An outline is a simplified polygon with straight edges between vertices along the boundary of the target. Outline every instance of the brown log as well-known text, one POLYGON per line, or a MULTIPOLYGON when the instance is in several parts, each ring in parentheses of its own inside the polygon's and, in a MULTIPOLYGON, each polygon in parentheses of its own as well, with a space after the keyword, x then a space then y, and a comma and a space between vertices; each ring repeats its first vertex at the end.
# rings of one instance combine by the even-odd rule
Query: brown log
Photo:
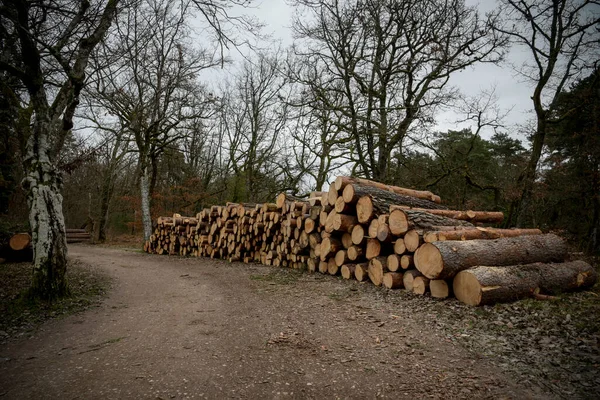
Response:
POLYGON ((338 197, 338 195, 339 195, 337 190, 335 189, 334 185, 331 185, 329 189, 327 199, 328 197, 328 203, 334 207, 338 197))
POLYGON ((352 230, 351 234, 352 236, 352 240, 353 244, 358 245, 362 245, 365 243, 366 239, 365 231, 364 226, 360 225, 355 225, 352 230))
POLYGON ((403 281, 404 286, 406 290, 412 292, 413 290, 413 283, 415 278, 422 275, 418 270, 412 269, 414 270, 409 270, 404 272, 403 281))
POLYGON ((343 249, 348 249, 352 246, 353 246, 351 234, 346 232, 345 234, 344 232, 341 238, 342 246, 345 248, 343 249))
POLYGON ((281 193, 277 196, 276 201, 276 207, 279 209, 283 209, 287 201, 288 202, 299 201, 303 201, 303 200, 297 197, 285 193, 281 193))
POLYGON ((352 246, 348 248, 347 253, 349 260, 354 261, 364 258, 364 250, 362 247, 356 246, 352 246))
POLYGON ((307 218, 304 222, 304 230, 306 233, 310 233, 316 230, 316 221, 310 218, 307 218))
POLYGON ((308 272, 316 272, 319 267, 319 260, 314 258, 309 258, 307 262, 306 263, 308 267, 308 272))
POLYGON ((414 230, 409 230, 404 236, 403 240, 407 251, 411 252, 415 252, 421 244, 422 242, 422 238, 418 231, 414 230))
POLYGON ((429 282, 431 281, 427 278, 423 276, 415 276, 413 282, 413 293, 421 295, 424 295, 429 287, 429 282))
POLYGON ((325 274, 328 272, 328 262, 326 261, 321 260, 319 263, 318 270, 320 273, 325 274))
POLYGON ((354 178, 341 176, 336 179, 334 185, 337 190, 343 190, 347 185, 354 184, 360 184, 368 186, 372 186, 380 189, 393 192, 399 194, 427 200, 437 203, 441 203, 440 197, 428 191, 422 191, 394 186, 381 183, 361 178, 354 178))
POLYGON ((339 267, 336 262, 335 257, 333 257, 328 260, 328 267, 327 271, 329 275, 337 275, 340 269, 340 265, 339 267))
POLYGON ((324 260, 331 255, 342 249, 342 244, 340 240, 336 238, 332 237, 328 237, 323 239, 321 243, 320 254, 321 260, 324 260))
POLYGON ((337 266, 340 267, 350 261, 347 254, 347 250, 339 250, 335 255, 334 260, 337 266))
POLYGON ((357 218, 356 216, 341 214, 336 213, 333 217, 333 229, 337 231, 352 232, 353 228, 358 224, 357 218))
POLYGON ((399 209, 395 209, 390 212, 389 224, 392 234, 397 235, 401 235, 412 229, 427 229, 432 230, 436 227, 441 226, 459 226, 473 228, 472 224, 468 222, 449 218, 428 213, 424 211, 407 210, 399 209))
POLYGON ((325 230, 325 232, 331 233, 335 230, 334 225, 337 213, 333 208, 328 214, 324 224, 325 230))
POLYGON ((365 257, 369 260, 373 259, 381 254, 381 242, 380 242, 376 239, 368 239, 366 245, 365 257))
POLYGON ((17 251, 24 250, 31 246, 31 236, 27 233, 18 233, 11 236, 9 240, 9 246, 12 250, 17 251))
POLYGON ((557 236, 552 234, 546 234, 487 240, 453 241, 443 241, 423 244, 415 253, 415 265, 425 276, 431 279, 448 279, 454 277, 459 271, 480 265, 488 265, 499 266, 525 264, 537 262, 547 263, 552 262, 560 262, 564 260, 567 254, 567 247, 565 242, 557 236))
POLYGON ((495 239, 503 237, 513 237, 529 235, 538 235, 542 234, 542 231, 538 229, 502 229, 494 228, 476 227, 471 229, 465 229, 450 231, 428 231, 423 234, 423 238, 425 242, 429 242, 451 240, 462 240, 485 239, 495 239))
MULTIPOLYGON (((364 187, 355 188, 355 193, 362 194, 356 204, 356 211, 359 223, 366 223, 380 215, 389 213, 390 205, 399 204, 417 201, 426 203, 428 201, 405 196, 398 195, 391 192, 382 191, 376 188, 364 187)), ((347 186, 345 191, 350 188, 355 186, 347 186)))
POLYGON ((401 258, 398 254, 393 254, 388 256, 387 262, 388 270, 392 272, 394 272, 398 271, 401 267, 401 258))
POLYGON ((380 221, 377 229, 377 233, 376 237, 382 242, 388 242, 388 243, 393 241, 395 237, 392 234, 388 224, 387 223, 383 223, 380 221))
MULTIPOLYGON (((318 196, 313 196, 311 192, 311 195, 307 200, 311 206, 320 206, 322 203, 322 195, 318 196)), ((320 193, 322 192, 317 192, 320 193)))
POLYGON ((597 280, 597 273, 593 267, 582 260, 562 263, 536 263, 521 265, 494 267, 480 266, 459 272, 454 279, 453 288, 457 299, 468 305, 481 305, 512 301, 527 297, 531 297, 538 293, 555 294, 593 286, 597 280))
POLYGON ((383 286, 389 289, 393 289, 402 288, 404 287, 403 280, 403 273, 393 272, 388 272, 384 274, 383 279, 383 286))
POLYGON ((369 238, 377 238, 377 233, 379 226, 380 223, 378 219, 372 219, 374 220, 370 221, 367 232, 369 238))
POLYGON ((398 255, 401 255, 405 253, 406 249, 405 243, 403 238, 398 238, 394 243, 394 253, 398 255))
POLYGON ((396 209, 411 209, 415 211, 419 211, 426 212, 440 216, 443 216, 449 218, 472 222, 493 223, 502 223, 504 216, 503 212, 481 211, 474 211, 470 210, 464 211, 441 209, 428 209, 416 208, 399 205, 390 206, 390 212, 396 209))
POLYGON ((414 258, 413 254, 403 254, 401 257, 400 264, 401 268, 406 270, 407 269, 415 267, 414 262, 414 258))
POLYGON ((387 267, 387 257, 381 256, 383 257, 377 257, 370 260, 368 267, 368 275, 373 284, 377 286, 381 286, 383 282, 383 276, 385 272, 388 272, 387 267))
POLYGON ((341 274, 344 279, 354 279, 355 277, 355 273, 356 265, 354 264, 346 264, 341 267, 341 274))
POLYGON ((343 214, 351 214, 355 212, 355 208, 353 205, 345 203, 345 202, 342 196, 339 196, 336 200, 334 207, 334 208, 338 213, 343 214))
POLYGON ((450 296, 450 286, 447 281, 443 280, 430 280, 429 285, 430 292, 432 297, 437 298, 444 299, 450 296))
POLYGON ((369 263, 363 263, 359 264, 355 264, 355 278, 360 282, 362 282, 368 279, 368 267, 369 263))

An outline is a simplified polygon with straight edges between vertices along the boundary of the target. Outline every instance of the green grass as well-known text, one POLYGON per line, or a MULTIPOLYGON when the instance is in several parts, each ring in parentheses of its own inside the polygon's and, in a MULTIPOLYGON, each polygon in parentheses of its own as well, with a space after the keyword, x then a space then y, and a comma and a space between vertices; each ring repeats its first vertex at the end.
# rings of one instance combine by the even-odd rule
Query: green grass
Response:
POLYGON ((250 279, 256 281, 268 282, 269 283, 281 285, 286 285, 295 283, 299 278, 303 276, 302 272, 294 270, 284 269, 276 269, 266 274, 256 274, 250 275, 250 279))

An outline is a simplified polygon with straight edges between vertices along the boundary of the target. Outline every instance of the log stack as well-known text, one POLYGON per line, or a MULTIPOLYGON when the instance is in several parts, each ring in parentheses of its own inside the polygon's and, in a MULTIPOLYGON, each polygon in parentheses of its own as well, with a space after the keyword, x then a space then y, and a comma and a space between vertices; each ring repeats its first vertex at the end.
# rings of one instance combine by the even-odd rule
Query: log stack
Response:
POLYGON ((305 200, 281 193, 274 203, 255 204, 233 203, 204 209, 194 217, 184 217, 176 213, 171 217, 158 217, 153 236, 143 245, 146 252, 159 254, 200 256, 299 269, 366 281, 392 289, 404 288, 418 295, 430 294, 433 298, 447 298, 453 296, 467 304, 480 305, 589 287, 597 281, 595 270, 584 262, 567 261, 567 247, 562 239, 554 235, 544 235, 539 229, 499 229, 488 225, 502 222, 503 214, 499 212, 450 210, 441 204, 441 198, 430 192, 403 188, 359 178, 338 177, 327 192, 314 192, 305 200), (523 283, 516 283, 522 270, 523 283))

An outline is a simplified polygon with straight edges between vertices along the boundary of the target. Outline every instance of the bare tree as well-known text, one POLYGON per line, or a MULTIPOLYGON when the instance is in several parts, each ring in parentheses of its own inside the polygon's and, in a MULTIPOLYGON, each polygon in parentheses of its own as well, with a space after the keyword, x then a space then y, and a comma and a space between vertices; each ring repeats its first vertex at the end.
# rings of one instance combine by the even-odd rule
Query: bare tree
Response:
POLYGON ((156 180, 158 158, 169 145, 176 147, 187 132, 186 123, 195 120, 205 109, 205 103, 209 101, 197 81, 198 74, 203 70, 219 64, 220 60, 216 59, 206 50, 199 50, 192 44, 187 20, 193 4, 190 0, 176 3, 166 0, 149 0, 136 3, 120 15, 106 45, 98 56, 98 60, 111 60, 102 68, 98 67, 94 89, 91 94, 110 117, 119 121, 119 130, 125 130, 131 135, 138 157, 144 238, 148 239, 152 232, 151 199, 156 180))
POLYGON ((557 112, 557 100, 562 91, 575 79, 582 77, 596 67, 600 58, 600 19, 599 2, 595 0, 501 0, 506 20, 494 26, 497 31, 510 36, 513 42, 528 51, 530 58, 519 69, 520 74, 533 85, 532 101, 536 119, 535 130, 532 134, 532 148, 528 164, 518 178, 521 193, 512 203, 508 221, 521 226, 525 224, 538 164, 541 156, 549 126, 560 122, 570 111, 557 112))
POLYGON ((436 0, 371 0, 343 2, 336 0, 300 0, 301 9, 294 21, 294 29, 299 40, 296 47, 296 54, 304 59, 303 68, 297 76, 331 110, 339 115, 344 131, 352 140, 353 155, 362 175, 384 181, 388 179, 391 154, 401 148, 405 139, 415 124, 432 124, 435 110, 455 99, 455 90, 448 86, 449 76, 478 62, 496 62, 501 59, 504 39, 491 29, 491 22, 497 17, 491 14, 482 19, 474 8, 465 6, 463 0, 440 1, 436 0), (340 95, 344 97, 344 102, 331 101, 340 95), (305 17, 307 11, 311 18, 305 17))
MULTIPOLYGON (((285 128, 288 117, 287 105, 282 90, 286 82, 285 76, 279 71, 280 63, 279 54, 269 55, 258 53, 256 57, 245 62, 224 96, 223 118, 228 139, 230 168, 234 171, 236 180, 242 179, 246 193, 234 193, 234 201, 239 200, 253 201, 264 200, 270 194, 265 185, 265 176, 273 176, 272 170, 277 168, 277 153, 280 136, 285 128)), ((234 189, 241 189, 240 185, 235 185, 234 189)))
POLYGON ((88 1, 75 2, 60 1, 51 3, 20 0, 2 1, 0 10, 2 47, 10 50, 13 56, 8 62, 4 57, 0 62, 0 68, 20 79, 27 91, 28 102, 32 109, 31 126, 24 166, 27 174, 23 184, 27 191, 34 250, 33 273, 31 296, 44 299, 52 299, 65 294, 68 290, 65 278, 67 259, 66 235, 60 190, 61 182, 57 161, 65 139, 73 126, 73 118, 86 77, 86 68, 91 52, 104 36, 117 12, 118 0, 95 3, 88 1))
POLYGON ((311 187, 318 191, 322 191, 331 172, 353 161, 351 156, 344 147, 351 140, 342 133, 341 117, 318 100, 310 97, 307 91, 303 90, 290 103, 294 113, 291 118, 290 134, 293 140, 292 148, 297 168, 296 175, 300 181, 308 177, 312 178, 311 187))

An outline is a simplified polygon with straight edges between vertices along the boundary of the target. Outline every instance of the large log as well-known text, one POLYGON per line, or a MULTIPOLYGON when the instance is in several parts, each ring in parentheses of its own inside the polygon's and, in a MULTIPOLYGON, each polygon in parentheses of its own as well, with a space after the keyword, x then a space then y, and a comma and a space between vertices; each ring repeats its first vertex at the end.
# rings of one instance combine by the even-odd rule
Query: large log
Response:
POLYGON ((357 214, 360 223, 367 223, 372 219, 380 215, 389 213, 390 206, 400 204, 428 209, 438 209, 440 205, 430 201, 402 195, 372 187, 359 185, 348 185, 344 190, 343 195, 344 201, 348 203, 356 202, 357 214))
POLYGON ((450 241, 443 241, 423 244, 416 252, 414 259, 416 268, 425 276, 431 279, 446 279, 454 277, 460 271, 476 266, 484 265, 495 266, 514 265, 538 262, 560 262, 564 260, 567 254, 567 247, 565 242, 557 236, 552 234, 541 235, 523 236, 490 240, 450 241))
POLYGON ((557 264, 547 263, 538 263, 498 267, 480 266, 458 273, 454 279, 453 284, 454 293, 459 300, 469 305, 479 305, 492 304, 500 302, 508 302, 532 296, 539 292, 547 294, 554 294, 593 286, 597 279, 597 274, 594 268, 582 260, 557 264))
POLYGON ((31 246, 31 236, 27 233, 18 233, 13 235, 12 235, 9 241, 9 245, 12 250, 17 251, 21 251, 26 249, 31 246))
POLYGON ((529 235, 537 235, 542 234, 542 231, 538 229, 506 229, 492 228, 476 227, 471 229, 464 229, 452 231, 428 231, 423 234, 423 238, 425 242, 430 242, 450 240, 462 240, 485 239, 495 239, 503 237, 513 237, 529 235))
POLYGON ((384 190, 396 193, 397 194, 428 200, 437 203, 441 203, 441 198, 429 191, 423 191, 405 188, 391 185, 387 185, 382 183, 360 178, 340 176, 336 178, 334 185, 337 191, 343 190, 347 185, 354 184, 359 184, 378 188, 384 190))
POLYGON ((494 223, 502 223, 504 216, 503 212, 483 211, 475 211, 469 210, 465 211, 441 209, 428 209, 418 208, 400 205, 395 205, 390 207, 390 212, 396 209, 404 209, 402 210, 410 209, 416 211, 424 211, 435 215, 442 216, 454 219, 463 220, 471 222, 494 223))
POLYGON ((395 209, 390 212, 388 223, 392 234, 397 235, 402 235, 411 229, 430 230, 439 226, 459 226, 472 228, 474 225, 466 221, 458 220, 442 216, 435 215, 424 211, 407 210, 399 209, 395 209))

